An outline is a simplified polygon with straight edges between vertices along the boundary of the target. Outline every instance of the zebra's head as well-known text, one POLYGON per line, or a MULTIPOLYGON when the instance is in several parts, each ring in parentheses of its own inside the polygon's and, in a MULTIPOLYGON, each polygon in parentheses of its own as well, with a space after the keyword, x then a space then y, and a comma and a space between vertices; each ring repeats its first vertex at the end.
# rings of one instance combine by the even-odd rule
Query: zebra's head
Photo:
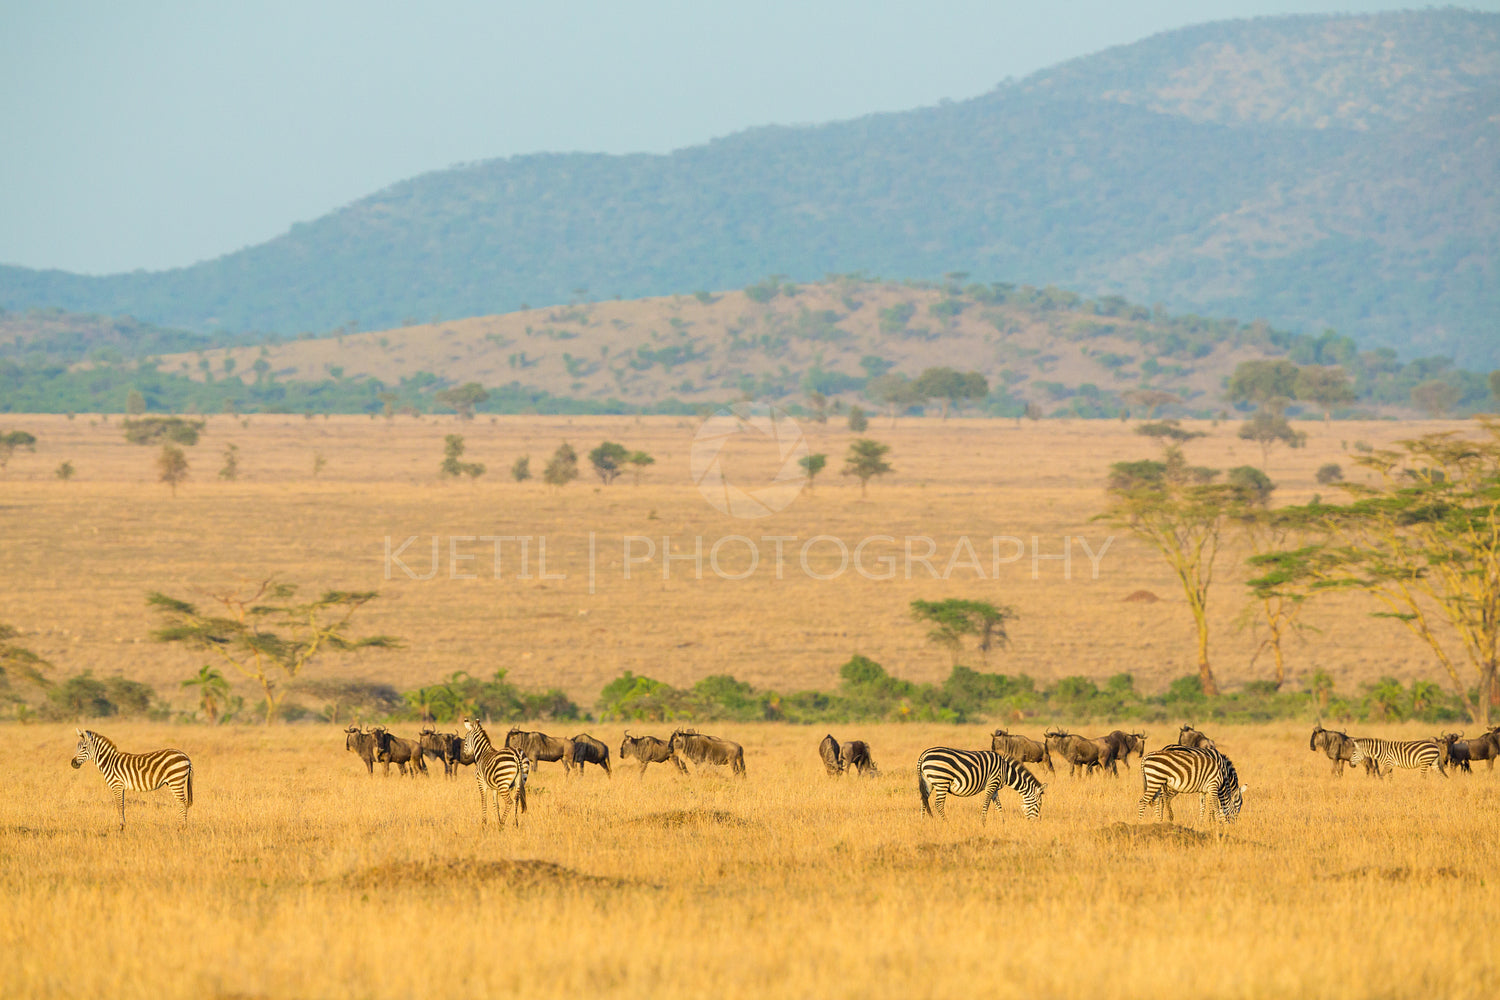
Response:
POLYGON ((1047 787, 1046 783, 1037 782, 1031 789, 1022 793, 1023 808, 1026 816, 1029 820, 1038 819, 1040 812, 1041 798, 1047 787))
POLYGON ((476 756, 479 750, 481 739, 488 743, 488 739, 480 723, 467 717, 462 720, 464 731, 461 752, 471 758, 476 756))
POLYGON ((1244 797, 1247 788, 1242 785, 1235 785, 1223 799, 1225 821, 1231 823, 1236 820, 1242 809, 1244 797))
POLYGON ((93 734, 88 731, 77 729, 79 740, 73 757, 70 762, 72 769, 78 769, 95 754, 95 746, 92 738, 93 734))

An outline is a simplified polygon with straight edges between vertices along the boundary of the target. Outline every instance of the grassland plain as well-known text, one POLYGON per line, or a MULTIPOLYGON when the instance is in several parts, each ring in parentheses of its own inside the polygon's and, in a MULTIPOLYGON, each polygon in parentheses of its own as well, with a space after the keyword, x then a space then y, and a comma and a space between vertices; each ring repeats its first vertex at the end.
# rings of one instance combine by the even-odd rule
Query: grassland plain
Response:
MULTIPOLYGON (((197 762, 197 800, 185 831, 167 794, 132 795, 123 834, 97 771, 70 772, 72 725, 5 726, 8 766, 0 812, 0 987, 9 995, 404 997, 469 986, 494 994, 871 997, 987 993, 999 996, 1476 996, 1493 991, 1495 775, 1333 779, 1301 726, 1211 729, 1251 787, 1242 821, 1219 840, 1184 801, 1174 829, 1134 820, 1140 779, 1052 777, 1039 822, 1024 822, 1013 793, 982 828, 976 799, 952 800, 946 824, 921 815, 912 766, 928 744, 986 745, 988 726, 872 725, 834 733, 871 740, 882 777, 829 781, 814 754, 821 730, 771 723, 714 728, 746 745, 749 778, 623 772, 570 779, 544 763, 520 829, 480 831, 473 780, 368 778, 333 725, 193 726, 114 721, 94 724, 129 750, 176 744, 197 762)), ((0 615, 64 675, 84 669, 149 681, 182 710, 193 707, 178 685, 203 659, 149 641, 148 589, 185 596, 274 573, 309 587, 380 588, 363 625, 407 638, 407 650, 320 663, 314 676, 349 675, 413 688, 457 670, 565 689, 586 706, 625 668, 683 685, 719 672, 780 690, 834 686, 839 665, 859 651, 910 680, 940 680, 950 666, 906 613, 910 599, 964 596, 1015 604, 1021 616, 989 668, 1049 678, 1133 671, 1145 689, 1192 671, 1188 616, 1160 559, 1118 536, 1100 561, 1098 579, 1076 541, 1072 565, 1030 561, 1031 539, 1055 556, 1070 535, 1098 550, 1110 533, 1094 522, 1109 461, 1150 456, 1151 444, 1118 422, 877 421, 867 433, 892 445, 893 475, 872 483, 867 502, 837 470, 851 435, 834 425, 805 428, 831 468, 786 510, 760 521, 731 520, 704 502, 686 471, 695 422, 667 418, 333 419, 213 417, 176 500, 155 479, 152 450, 125 444, 118 427, 83 416, 8 420, 38 436, 38 453, 16 455, 0 488, 0 615), (960 536, 974 539, 987 573, 817 579, 803 573, 796 553, 815 534, 854 544, 872 534, 934 538, 940 574, 960 536), (564 439, 583 452, 606 437, 657 456, 642 484, 578 481, 558 493, 503 477, 513 458, 530 453, 534 468, 564 439), (743 581, 656 560, 624 577, 623 536, 672 537, 679 552, 738 533, 762 545, 762 565, 743 581), (490 472, 477 483, 438 482, 443 434, 459 432, 490 472), (483 534, 531 536, 531 580, 510 561, 495 575, 483 534), (405 560, 420 571, 437 535, 441 566, 429 581, 386 572, 386 540, 415 536, 405 560), (983 539, 1020 537, 1029 553, 992 578, 983 539), (766 535, 797 536, 778 581, 766 535), (225 444, 240 446, 241 480, 215 478, 225 444), (457 567, 476 579, 449 579, 449 552, 476 556, 457 567), (593 531, 598 556, 592 594, 584 556, 593 531), (1123 602, 1137 588, 1163 597, 1156 605, 1123 602), (50 475, 63 459, 79 470, 71 483, 50 475), (549 580, 535 563, 540 537, 548 544, 549 580)), ((1341 601, 1313 609, 1320 631, 1294 652, 1294 671, 1327 668, 1345 689, 1381 675, 1432 676, 1428 660, 1393 624, 1370 621, 1362 604, 1341 601)), ((1270 456, 1280 502, 1309 498, 1318 466, 1438 424, 1308 424, 1309 447, 1270 456)), ((1215 616, 1217 667, 1228 685, 1264 676, 1251 634, 1233 631, 1241 573, 1226 562, 1215 616)), ((1206 423, 1189 456, 1215 467, 1259 461, 1259 450, 1206 423)), ((748 444, 722 453, 733 481, 764 482, 777 464, 748 444)), ((622 723, 569 723, 618 747, 622 723)), ((831 542, 809 565, 827 576, 838 563, 831 542)), ((1176 721, 1146 730, 1153 748, 1175 733, 1176 721)), ((1429 737, 1422 726, 1391 726, 1379 735, 1429 737)), ((1012 726, 1036 735, 1047 719, 1012 726)))
MULTIPOLYGON (((836 687, 838 667, 859 652, 910 681, 941 681, 952 663, 908 614, 910 600, 965 597, 1015 605, 1010 647, 990 654, 987 668, 1039 679, 1132 672, 1141 691, 1155 691, 1194 669, 1191 619, 1165 561, 1132 539, 1091 519, 1102 509, 1109 462, 1153 456, 1155 445, 1116 421, 877 420, 866 434, 891 445, 892 474, 872 482, 864 502, 854 479, 837 474, 852 436, 840 425, 803 424, 810 449, 830 455, 829 468, 786 509, 758 521, 729 517, 708 504, 691 481, 688 458, 698 421, 666 417, 395 418, 211 417, 201 443, 190 449, 191 477, 174 499, 156 479, 155 450, 125 443, 118 424, 86 416, 23 416, 3 423, 37 435, 37 453, 17 453, 0 487, 0 618, 24 630, 20 641, 53 662, 60 677, 85 669, 149 682, 181 709, 193 707, 178 683, 205 662, 201 653, 151 643, 146 593, 157 590, 191 600, 275 575, 312 592, 331 587, 381 591, 359 620, 361 628, 404 637, 407 649, 322 661, 310 677, 347 676, 411 689, 462 670, 484 678, 501 668, 522 687, 558 687, 590 707, 604 684, 627 669, 681 686, 718 673, 781 691, 836 687), (658 460, 635 486, 629 473, 606 488, 588 471, 561 491, 511 481, 505 470, 525 454, 536 471, 563 440, 583 453, 605 438, 648 451, 658 460), (444 434, 464 434, 467 458, 490 467, 478 482, 442 482, 438 474, 444 434), (227 483, 216 476, 227 444, 238 445, 241 478, 227 483), (524 573, 517 541, 497 545, 481 536, 526 536, 529 545, 524 573), (78 473, 65 483, 51 473, 66 459, 78 473), (1124 602, 1137 589, 1155 593, 1160 603, 1124 602), (704 557, 662 564, 666 538, 675 554, 704 557), (856 571, 853 551, 868 537, 863 563, 869 575, 856 571), (917 555, 932 545, 931 569, 906 557, 917 555), (545 539, 547 579, 537 559, 545 539), (314 454, 327 460, 314 479, 314 454)), ((1381 676, 1435 678, 1431 657, 1395 623, 1370 619, 1367 601, 1319 600, 1306 617, 1317 629, 1288 653, 1293 678, 1326 668, 1346 692, 1381 676)), ((1353 477, 1357 443, 1373 445, 1463 423, 1307 422, 1308 447, 1270 453, 1277 503, 1304 501, 1319 491, 1315 470, 1336 461, 1353 477)), ((1223 554, 1211 606, 1216 671, 1231 686, 1270 676, 1269 657, 1253 658, 1260 636, 1235 624, 1245 608, 1241 551, 1223 554)), ((1200 425, 1209 437, 1187 444, 1191 461, 1222 468, 1262 462, 1259 448, 1235 437, 1236 424, 1200 425)), ((775 448, 749 440, 728 445, 720 455, 730 480, 758 487, 776 474, 775 448)))
MULTIPOLYGON (((937 996, 1475 997, 1492 995, 1496 970, 1491 939, 1500 845, 1488 830, 1500 797, 1495 774, 1334 778, 1300 726, 1227 727, 1213 732, 1251 789, 1238 825, 1198 824, 1192 797, 1178 800, 1177 826, 1136 821, 1139 768, 1119 778, 1050 776, 1040 819, 1026 822, 1011 791, 982 826, 977 799, 950 799, 946 823, 921 814, 914 775, 914 756, 928 744, 985 745, 986 728, 887 723, 835 734, 871 741, 880 777, 827 779, 815 754, 820 732, 784 724, 744 724, 727 733, 745 744, 749 777, 678 776, 665 767, 565 778, 558 764, 541 764, 520 828, 480 829, 473 779, 367 777, 335 726, 219 727, 121 723, 101 728, 128 749, 175 743, 194 755, 198 796, 185 829, 168 793, 131 794, 123 834, 97 770, 69 771, 72 726, 9 727, 6 794, 0 797, 0 985, 10 997, 408 997, 467 990, 487 995, 932 997, 937 996)), ((588 725, 617 750, 620 725, 588 725)), ((1385 735, 1422 737, 1419 726, 1391 726, 1385 735)))

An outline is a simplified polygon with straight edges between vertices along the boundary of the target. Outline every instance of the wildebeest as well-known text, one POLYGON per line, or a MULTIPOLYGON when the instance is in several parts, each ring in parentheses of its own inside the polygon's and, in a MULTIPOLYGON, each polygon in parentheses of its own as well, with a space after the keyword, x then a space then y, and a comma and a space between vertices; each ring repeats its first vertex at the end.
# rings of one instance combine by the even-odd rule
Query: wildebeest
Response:
POLYGON ((507 732, 505 746, 522 751, 528 758, 533 772, 538 761, 562 762, 566 773, 571 771, 574 762, 575 748, 572 740, 550 736, 538 731, 524 731, 514 727, 507 732))
POLYGON ((819 755, 830 778, 843 774, 844 766, 840 759, 840 743, 829 733, 822 740, 819 745, 819 755))
MULTIPOLYGON (((1120 730, 1116 730, 1094 741, 1098 743, 1107 743, 1110 748, 1107 764, 1111 773, 1117 776, 1117 763, 1123 761, 1130 771, 1129 757, 1132 753, 1141 757, 1144 753, 1145 737, 1144 733, 1127 733, 1120 730)), ((1105 764, 1104 756, 1101 752, 1101 764, 1105 764)))
POLYGON ((452 777, 457 775, 457 769, 460 763, 472 764, 472 760, 462 761, 462 737, 454 733, 438 733, 430 728, 425 728, 419 733, 418 742, 424 756, 442 760, 444 768, 445 776, 452 777))
POLYGON ((1013 735, 1002 729, 996 729, 992 734, 992 750, 1001 753, 1015 761, 1023 763, 1044 763, 1051 772, 1055 772, 1049 749, 1045 742, 1039 742, 1023 736, 1013 735))
MULTIPOLYGON (((1332 761, 1335 775, 1342 776, 1346 764, 1350 764, 1354 748, 1353 739, 1343 732, 1326 730, 1320 723, 1313 731, 1310 738, 1309 749, 1313 751, 1322 750, 1332 761)), ((1373 774, 1374 762, 1369 758, 1365 758, 1364 763, 1367 774, 1373 774)))
POLYGON ((376 754, 376 744, 374 735, 369 732, 363 731, 357 726, 352 725, 346 729, 346 750, 355 752, 366 764, 369 774, 373 777, 373 765, 376 754))
POLYGON ((574 747, 573 758, 581 776, 584 763, 593 763, 603 768, 608 776, 612 778, 608 746, 587 734, 580 734, 571 738, 574 747))
POLYGON ((846 771, 852 767, 860 774, 878 775, 879 771, 872 759, 868 744, 861 740, 849 740, 840 747, 839 760, 841 771, 846 771))
POLYGON ((640 774, 643 775, 649 763, 662 763, 671 761, 681 773, 687 773, 686 767, 673 751, 669 742, 651 736, 633 737, 626 731, 623 738, 619 754, 621 760, 635 758, 640 761, 640 774))
POLYGON ((375 742, 375 760, 384 764, 385 773, 388 777, 391 763, 397 763, 401 774, 415 777, 419 769, 424 775, 428 772, 420 745, 417 741, 394 736, 382 727, 374 727, 371 732, 375 742))
POLYGON ((1081 771, 1086 773, 1090 767, 1106 766, 1113 762, 1113 748, 1107 745, 1101 746, 1100 742, 1060 730, 1053 730, 1045 734, 1046 746, 1049 751, 1055 751, 1070 764, 1070 775, 1075 775, 1081 771))
POLYGON ((1471 774, 1471 742, 1463 739, 1461 733, 1440 734, 1436 739, 1440 751, 1439 764, 1440 771, 1446 772, 1446 768, 1451 765, 1456 769, 1471 774))
POLYGON ((1183 724, 1175 744, 1203 749, 1217 749, 1215 743, 1204 734, 1189 724, 1183 724))
POLYGON ((746 771, 742 746, 731 741, 698 733, 694 730, 674 730, 669 740, 669 745, 674 753, 686 757, 698 766, 709 765, 729 766, 734 774, 744 778, 746 771))
POLYGON ((1500 758, 1500 726, 1495 726, 1481 736, 1467 740, 1470 759, 1474 761, 1483 760, 1487 761, 1487 769, 1492 771, 1496 760, 1500 758))

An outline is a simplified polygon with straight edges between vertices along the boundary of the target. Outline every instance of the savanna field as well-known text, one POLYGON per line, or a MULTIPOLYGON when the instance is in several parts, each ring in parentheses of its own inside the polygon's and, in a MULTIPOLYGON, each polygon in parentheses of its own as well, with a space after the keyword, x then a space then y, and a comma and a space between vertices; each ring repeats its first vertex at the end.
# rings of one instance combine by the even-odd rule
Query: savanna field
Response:
MULTIPOLYGON (((1008 790, 981 826, 978 798, 949 800, 946 822, 921 813, 913 763, 934 744, 987 748, 994 725, 1038 737, 1052 720, 828 726, 870 743, 881 774, 829 779, 815 750, 825 730, 779 723, 702 725, 744 745, 748 777, 682 776, 660 765, 578 776, 543 762, 519 827, 481 827, 473 774, 372 778, 345 745, 342 721, 267 726, 103 720, 92 725, 129 751, 176 745, 195 760, 195 802, 185 829, 170 793, 129 793, 124 833, 99 771, 67 765, 77 739, 71 723, 4 724, 10 762, 0 802, 0 984, 12 996, 403 997, 472 988, 490 995, 1469 997, 1493 993, 1497 778, 1481 763, 1472 775, 1334 778, 1327 758, 1308 752, 1310 720, 1214 727, 1202 718, 1146 726, 1148 750, 1173 738, 1180 722, 1198 722, 1234 761, 1249 791, 1238 824, 1198 822, 1195 796, 1176 800, 1176 825, 1136 820, 1140 771, 1071 779, 1062 766, 1028 823, 1008 790)), ((1163 560, 1094 518, 1110 462, 1155 455, 1151 442, 1117 421, 871 420, 896 471, 860 490, 838 472, 851 437, 842 424, 803 425, 829 468, 787 508, 760 520, 716 510, 694 486, 687 464, 697 420, 657 417, 211 417, 176 497, 155 480, 155 450, 125 443, 116 416, 7 418, 38 438, 0 480, 0 618, 53 667, 151 683, 181 713, 195 708, 183 682, 206 661, 201 653, 149 641, 157 622, 144 597, 150 590, 200 602, 205 594, 275 576, 314 593, 328 588, 379 590, 359 629, 402 637, 401 648, 318 661, 314 677, 351 676, 405 690, 460 672, 559 689, 592 710, 602 686, 628 670, 682 686, 716 673, 778 690, 832 689, 856 652, 896 676, 937 682, 949 673, 907 608, 912 600, 963 597, 1014 605, 1009 646, 989 654, 987 670, 1101 680, 1128 671, 1143 691, 1193 672, 1192 620, 1163 560), (561 441, 584 454, 602 439, 655 457, 638 485, 630 473, 604 487, 589 473, 560 491, 511 481, 505 470, 529 454, 535 472, 561 441), (444 434, 463 433, 467 460, 487 464, 478 482, 441 482, 444 434), (226 444, 239 446, 240 479, 217 478, 226 444), (863 576, 839 554, 866 541, 863 576), (78 470, 64 483, 51 475, 65 459, 78 470)), ((1439 679, 1427 653, 1357 599, 1321 602, 1288 657, 1294 684, 1320 668, 1345 692, 1380 677, 1439 679)), ((1306 449, 1272 451, 1276 503, 1305 502, 1324 464, 1442 425, 1309 421, 1306 449)), ((1234 551, 1224 554, 1213 601, 1215 669, 1229 688, 1268 678, 1269 656, 1253 659, 1259 636, 1240 624, 1245 574, 1234 551)), ((1259 449, 1220 425, 1187 446, 1189 459, 1218 468, 1262 463, 1259 449)), ((721 453, 731 481, 769 482, 779 458, 750 440, 721 453)), ((668 724, 586 721, 535 725, 559 735, 590 732, 617 752, 623 730, 666 736, 668 724)), ((1353 726, 1360 736, 1432 737, 1432 725, 1353 726)), ((1115 729, 1112 719, 1078 728, 1093 736, 1115 729)))

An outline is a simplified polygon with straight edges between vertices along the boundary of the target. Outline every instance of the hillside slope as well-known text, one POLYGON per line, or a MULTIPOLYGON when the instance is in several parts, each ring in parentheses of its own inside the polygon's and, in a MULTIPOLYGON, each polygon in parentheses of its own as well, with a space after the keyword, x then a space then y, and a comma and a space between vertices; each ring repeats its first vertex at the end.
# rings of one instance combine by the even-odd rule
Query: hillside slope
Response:
POLYGON ((118 314, 195 330, 303 332, 352 325, 367 330, 444 317, 487 315, 589 295, 634 297, 741 287, 775 272, 806 282, 832 272, 934 277, 959 270, 979 279, 1051 284, 1205 313, 1254 317, 1314 333, 1326 327, 1410 354, 1446 353, 1473 367, 1500 364, 1492 317, 1500 313, 1500 157, 1500 15, 1447 10, 1351 17, 1296 17, 1220 23, 1174 32, 1075 61, 968 101, 814 127, 758 129, 664 156, 540 155, 477 163, 408 180, 252 248, 186 269, 98 278, 0 267, 0 306, 46 305, 118 314))
MULTIPOLYGON (((1464 412, 1491 403, 1485 378, 1429 360, 1403 364, 1388 350, 1361 353, 1349 338, 1293 335, 1259 323, 1160 313, 1115 297, 1089 301, 1064 290, 1031 286, 887 283, 847 276, 807 286, 769 280, 736 292, 586 303, 380 331, 162 356, 151 363, 152 373, 169 373, 202 389, 147 395, 154 408, 293 407, 341 411, 395 407, 442 409, 437 390, 473 381, 490 390, 487 412, 684 412, 746 398, 812 407, 814 395, 879 409, 883 395, 867 383, 886 372, 915 377, 926 368, 941 366, 984 374, 990 393, 970 403, 974 411, 1007 417, 1023 413, 1102 417, 1140 410, 1140 393, 1152 390, 1179 398, 1169 412, 1213 416, 1228 406, 1222 389, 1239 361, 1284 357, 1298 364, 1339 365, 1352 377, 1358 396, 1342 413, 1409 413, 1412 386, 1437 377, 1454 388, 1449 412, 1464 412)), ((135 377, 127 370, 112 370, 123 385, 135 377)))

